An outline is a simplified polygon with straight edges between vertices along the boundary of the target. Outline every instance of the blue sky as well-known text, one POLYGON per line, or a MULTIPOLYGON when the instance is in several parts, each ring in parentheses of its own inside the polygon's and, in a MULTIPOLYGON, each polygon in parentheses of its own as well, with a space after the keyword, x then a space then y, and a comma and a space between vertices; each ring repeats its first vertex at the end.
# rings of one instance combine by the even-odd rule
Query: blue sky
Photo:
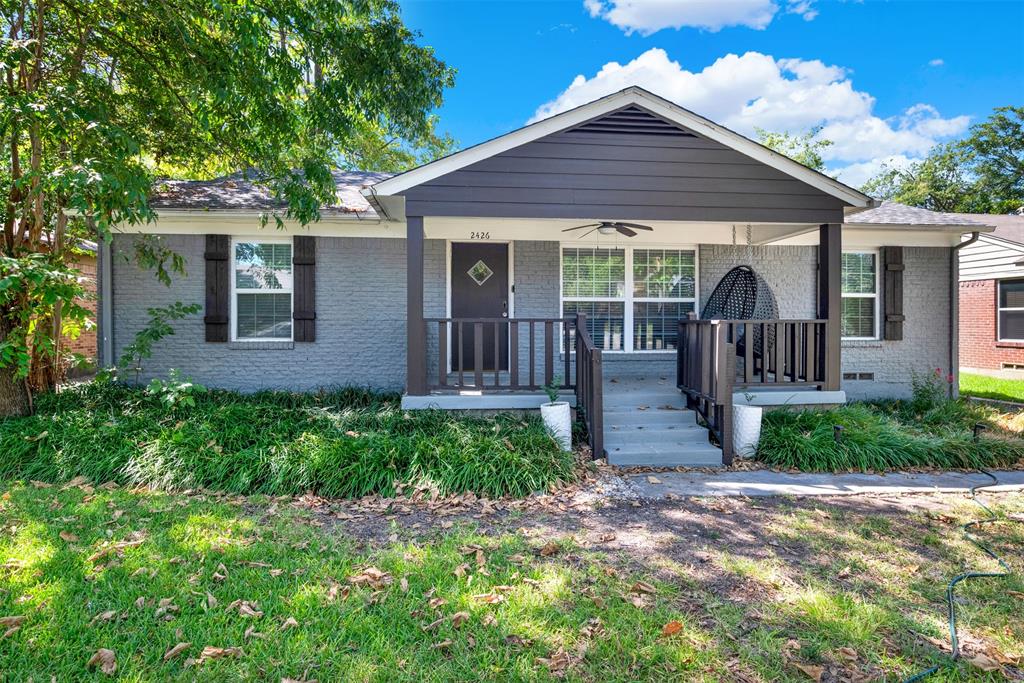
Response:
POLYGON ((922 157, 933 143, 961 136, 969 125, 985 118, 995 106, 1024 103, 1024 0, 951 2, 803 0, 585 0, 501 2, 487 1, 412 0, 401 3, 404 20, 459 74, 440 111, 441 129, 452 133, 464 147, 512 130, 533 119, 574 106, 635 83, 747 135, 755 125, 773 130, 803 131, 818 125, 835 144, 826 155, 830 169, 851 184, 859 184, 885 163, 898 165, 922 157))

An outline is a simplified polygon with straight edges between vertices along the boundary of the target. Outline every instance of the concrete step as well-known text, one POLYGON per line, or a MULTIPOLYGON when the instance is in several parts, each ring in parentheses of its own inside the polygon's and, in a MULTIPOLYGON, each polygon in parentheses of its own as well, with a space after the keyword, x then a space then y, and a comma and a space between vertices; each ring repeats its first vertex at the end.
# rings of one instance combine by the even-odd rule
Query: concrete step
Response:
POLYGON ((605 427, 614 426, 661 425, 677 425, 696 424, 695 412, 688 410, 672 410, 651 408, 647 410, 627 409, 620 408, 610 409, 606 406, 603 413, 605 427))
POLYGON ((694 444, 679 445, 674 448, 666 448, 667 444, 637 444, 617 449, 606 446, 609 464, 620 466, 679 467, 722 467, 722 451, 708 443, 702 445, 694 444))
POLYGON ((689 437, 693 435, 706 434, 707 430, 693 422, 661 424, 605 425, 605 437, 606 441, 613 439, 641 439, 647 441, 651 441, 659 439, 671 439, 675 437, 689 437))
POLYGON ((669 395, 655 395, 647 394, 642 396, 628 397, 612 395, 605 395, 602 400, 606 409, 638 409, 642 408, 653 409, 669 406, 682 409, 686 406, 685 399, 681 394, 669 395))

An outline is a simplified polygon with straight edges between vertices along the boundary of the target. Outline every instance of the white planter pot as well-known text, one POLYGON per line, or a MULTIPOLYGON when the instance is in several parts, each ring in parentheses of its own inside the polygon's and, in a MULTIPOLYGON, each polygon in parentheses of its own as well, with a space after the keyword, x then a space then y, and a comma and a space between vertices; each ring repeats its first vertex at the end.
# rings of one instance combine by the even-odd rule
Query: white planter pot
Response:
POLYGON ((761 431, 763 408, 758 406, 734 405, 733 410, 733 447, 736 454, 742 457, 753 457, 756 453, 761 431))
POLYGON ((570 451, 572 446, 571 412, 569 402, 558 402, 546 403, 541 405, 541 415, 546 428, 549 433, 559 444, 564 451, 570 451))

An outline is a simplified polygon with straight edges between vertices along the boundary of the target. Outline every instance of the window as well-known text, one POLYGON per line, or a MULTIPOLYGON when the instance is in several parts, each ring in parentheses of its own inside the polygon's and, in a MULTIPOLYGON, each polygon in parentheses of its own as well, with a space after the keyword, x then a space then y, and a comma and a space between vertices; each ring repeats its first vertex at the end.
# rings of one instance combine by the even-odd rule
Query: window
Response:
POLYGON ((843 252, 842 259, 841 288, 842 292, 841 325, 841 336, 847 339, 878 339, 878 252, 843 252))
POLYGON ((1024 278, 1015 280, 999 280, 998 285, 998 339, 1002 341, 1024 341, 1024 278))
POLYGON ((694 250, 653 248, 616 248, 564 247, 562 253, 562 282, 563 316, 585 313, 588 319, 587 327, 597 347, 609 351, 663 351, 676 349, 677 321, 695 308, 696 296, 696 254, 694 250))
POLYGON ((293 289, 292 244, 290 240, 235 241, 233 248, 232 277, 233 339, 241 341, 292 341, 292 297, 293 289))

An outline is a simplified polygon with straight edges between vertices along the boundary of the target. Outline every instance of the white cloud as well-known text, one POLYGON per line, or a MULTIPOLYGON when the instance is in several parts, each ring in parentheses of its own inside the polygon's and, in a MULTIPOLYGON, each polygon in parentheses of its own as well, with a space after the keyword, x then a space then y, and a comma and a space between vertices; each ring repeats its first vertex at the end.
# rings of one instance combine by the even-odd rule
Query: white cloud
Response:
POLYGON ((944 66, 944 60, 940 58, 935 58, 928 62, 929 66, 935 67, 944 66))
POLYGON ((780 59, 756 52, 725 55, 699 71, 686 71, 662 49, 652 48, 628 63, 608 62, 591 78, 579 74, 563 92, 537 109, 531 122, 580 105, 632 85, 638 85, 742 134, 753 136, 755 127, 776 131, 802 132, 820 125, 822 138, 834 141, 822 154, 835 166, 844 165, 853 173, 851 164, 871 162, 894 156, 921 157, 935 142, 962 133, 970 123, 967 116, 944 118, 933 106, 916 103, 894 118, 882 118, 873 113, 875 100, 869 93, 855 89, 847 69, 819 61, 788 58, 780 59))
MULTIPOLYGON (((743 26, 760 30, 766 28, 774 18, 781 7, 773 0, 584 0, 584 7, 591 17, 603 19, 623 30, 628 35, 635 32, 646 36, 664 29, 698 28, 714 32, 729 26, 743 26)), ((812 20, 819 14, 813 3, 817 0, 785 0, 785 12, 800 16, 806 21, 812 20)))
POLYGON ((893 155, 847 165, 830 169, 830 173, 833 173, 841 182, 854 187, 859 187, 886 168, 904 168, 922 160, 918 158, 910 158, 904 155, 893 155))
POLYGON ((728 26, 745 26, 756 29, 764 29, 773 19, 779 7, 771 0, 584 0, 584 6, 592 17, 604 19, 629 34, 636 32, 646 36, 666 28, 679 29, 684 26, 716 31, 728 26))

